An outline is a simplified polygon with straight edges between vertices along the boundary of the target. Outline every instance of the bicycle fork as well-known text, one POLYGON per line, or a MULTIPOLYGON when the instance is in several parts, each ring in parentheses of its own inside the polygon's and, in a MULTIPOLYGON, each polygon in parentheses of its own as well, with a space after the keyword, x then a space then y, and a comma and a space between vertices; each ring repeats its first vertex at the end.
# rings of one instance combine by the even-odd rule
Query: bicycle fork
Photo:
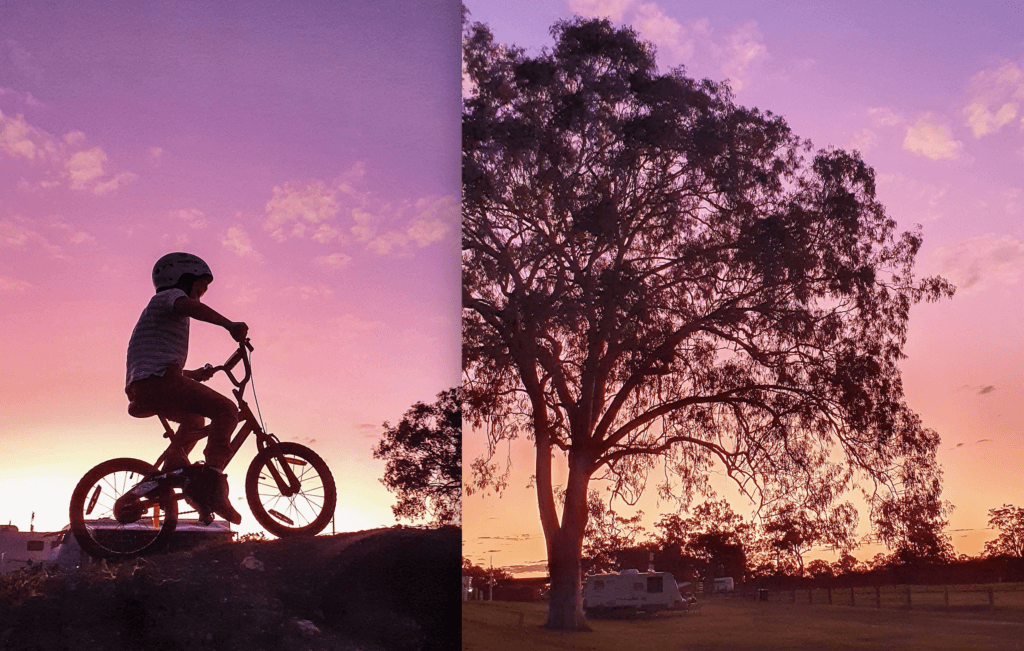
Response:
POLYGON ((240 418, 243 425, 231 442, 232 458, 251 432, 257 435, 257 447, 259 452, 269 449, 274 452, 268 461, 266 466, 284 497, 291 497, 301 491, 301 483, 284 455, 277 452, 280 441, 272 434, 266 433, 260 426, 256 417, 251 410, 247 402, 243 399, 240 390, 233 391, 239 406, 240 418))

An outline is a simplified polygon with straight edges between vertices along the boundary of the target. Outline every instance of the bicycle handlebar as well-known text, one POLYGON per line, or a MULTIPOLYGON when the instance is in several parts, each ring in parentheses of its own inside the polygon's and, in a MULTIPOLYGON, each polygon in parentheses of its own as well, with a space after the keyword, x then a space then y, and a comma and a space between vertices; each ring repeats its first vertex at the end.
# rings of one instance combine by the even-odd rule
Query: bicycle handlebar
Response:
POLYGON ((251 367, 248 353, 254 350, 248 338, 239 343, 238 348, 228 359, 224 364, 213 368, 212 372, 222 371, 227 375, 230 380, 236 387, 241 388, 251 379, 251 367), (245 373, 244 377, 240 380, 236 379, 232 371, 240 361, 244 363, 245 373))

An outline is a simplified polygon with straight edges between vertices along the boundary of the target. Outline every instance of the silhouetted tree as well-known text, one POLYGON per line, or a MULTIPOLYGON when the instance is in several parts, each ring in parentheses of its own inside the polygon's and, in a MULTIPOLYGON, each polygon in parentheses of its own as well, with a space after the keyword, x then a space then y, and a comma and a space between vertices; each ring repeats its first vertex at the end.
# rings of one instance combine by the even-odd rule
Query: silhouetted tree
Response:
POLYGON ((998 537, 994 540, 985 543, 985 556, 1008 556, 1018 558, 1024 557, 1024 508, 1004 504, 1001 508, 989 509, 989 528, 997 528, 1000 532, 998 537))
POLYGON ((763 529, 767 545, 775 554, 777 572, 791 575, 802 576, 804 572, 803 554, 816 546, 825 546, 848 553, 856 543, 854 535, 857 522, 856 511, 850 504, 844 503, 830 509, 824 509, 818 514, 809 509, 796 507, 792 504, 783 504, 767 517, 763 529))
MULTIPOLYGON (((915 280, 911 269, 922 240, 918 232, 899 234, 875 196, 875 172, 854 153, 831 149, 814 153, 778 116, 734 105, 728 85, 687 78, 681 69, 658 73, 652 45, 604 20, 573 19, 553 26, 554 46, 535 55, 495 43, 486 25, 466 27, 464 58, 470 89, 463 105, 463 365, 468 414, 487 434, 492 456, 500 442, 524 434, 534 441, 536 488, 552 581, 547 626, 558 629, 584 628, 580 596, 580 560, 588 516, 589 479, 601 472, 630 503, 643 489, 651 469, 665 467, 664 496, 684 497, 705 488, 709 472, 716 464, 765 505, 784 498, 813 510, 824 509, 857 480, 867 478, 872 501, 894 490, 893 473, 909 464, 932 464, 938 439, 905 404, 899 368, 910 306, 953 293, 944 279, 915 280), (559 515, 551 472, 555 455, 563 455, 569 468, 564 502, 559 515)), ((475 488, 500 475, 487 457, 473 462, 475 488)))
POLYGON ((439 393, 434 404, 417 403, 405 413, 401 421, 394 426, 384 422, 385 435, 373 451, 374 458, 386 460, 385 475, 381 482, 397 495, 399 501, 391 507, 396 519, 405 518, 411 520, 428 517, 433 525, 461 524, 461 489, 462 411, 458 389, 453 388, 439 393))
POLYGON ((899 489, 874 505, 873 518, 878 539, 892 551, 889 565, 902 566, 924 563, 943 563, 955 559, 950 536, 942 532, 948 524, 946 517, 953 507, 950 503, 941 499, 941 472, 936 465, 930 465, 927 472, 910 473, 902 471, 899 489))
POLYGON ((694 559, 698 564, 700 572, 705 578, 714 578, 721 567, 723 576, 731 576, 741 581, 748 573, 748 556, 756 545, 753 533, 754 527, 733 511, 727 500, 708 500, 694 508, 690 517, 684 518, 678 514, 666 514, 655 526, 661 531, 656 540, 663 549, 678 546, 683 554, 694 559))
POLYGON ((834 576, 834 567, 823 559, 815 559, 808 563, 805 570, 816 579, 830 578, 834 576))
POLYGON ((467 558, 463 557, 462 562, 462 575, 471 577, 475 580, 478 580, 480 585, 484 585, 488 581, 493 579, 496 582, 507 582, 513 578, 512 574, 503 568, 484 568, 473 563, 467 558))
POLYGON ((854 573, 862 571, 865 565, 850 553, 844 551, 836 562, 832 565, 832 572, 834 576, 840 576, 854 573))
POLYGON ((605 572, 620 569, 618 556, 622 551, 635 546, 637 539, 644 531, 642 524, 643 511, 629 518, 619 515, 604 503, 598 491, 591 490, 588 495, 588 506, 589 514, 584 537, 583 555, 588 561, 588 571, 605 572))

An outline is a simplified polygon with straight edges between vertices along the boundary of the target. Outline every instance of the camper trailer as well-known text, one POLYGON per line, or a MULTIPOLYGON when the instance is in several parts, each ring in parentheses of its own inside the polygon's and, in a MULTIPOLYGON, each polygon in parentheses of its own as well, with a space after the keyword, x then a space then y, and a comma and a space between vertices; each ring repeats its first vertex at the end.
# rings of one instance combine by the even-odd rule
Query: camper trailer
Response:
POLYGON ((711 592, 716 593, 732 593, 735 589, 735 583, 733 577, 722 577, 713 579, 713 584, 711 592))
POLYGON ((587 576, 583 589, 583 609, 588 614, 597 615, 618 613, 627 614, 673 609, 684 609, 686 604, 672 575, 665 572, 648 572, 642 573, 637 570, 624 570, 617 574, 600 574, 587 576))
POLYGON ((61 532, 48 533, 31 531, 22 533, 15 525, 0 525, 0 574, 40 564, 55 564, 63 535, 61 532))

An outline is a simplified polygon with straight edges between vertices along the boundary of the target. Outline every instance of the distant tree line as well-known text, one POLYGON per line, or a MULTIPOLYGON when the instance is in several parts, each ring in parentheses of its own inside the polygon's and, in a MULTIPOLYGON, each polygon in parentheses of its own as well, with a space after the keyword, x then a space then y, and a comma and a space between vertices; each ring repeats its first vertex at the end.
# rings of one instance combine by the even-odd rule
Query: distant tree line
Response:
MULTIPOLYGON (((888 553, 879 553, 869 560, 859 560, 852 553, 857 543, 853 531, 857 522, 841 516, 824 521, 793 509, 781 509, 758 522, 748 521, 734 512, 726 500, 709 500, 693 508, 689 514, 668 513, 655 523, 655 532, 646 531, 642 525, 643 512, 625 518, 603 503, 597 491, 591 491, 588 502, 590 517, 584 543, 583 569, 585 573, 613 572, 628 569, 646 570, 652 563, 655 569, 672 573, 677 581, 709 581, 719 577, 733 577, 736 581, 789 587, 809 581, 834 585, 1024 581, 1024 508, 1006 504, 990 510, 988 525, 1000 534, 976 557, 954 553, 949 535, 942 532, 946 519, 919 512, 917 520, 901 525, 904 537, 893 540, 888 553), (838 551, 838 559, 831 563, 820 558, 804 562, 809 551, 826 547, 838 551)), ((517 598, 504 588, 514 583, 510 574, 500 569, 484 570, 463 559, 463 574, 480 577, 479 586, 494 579, 497 598, 517 598)))

